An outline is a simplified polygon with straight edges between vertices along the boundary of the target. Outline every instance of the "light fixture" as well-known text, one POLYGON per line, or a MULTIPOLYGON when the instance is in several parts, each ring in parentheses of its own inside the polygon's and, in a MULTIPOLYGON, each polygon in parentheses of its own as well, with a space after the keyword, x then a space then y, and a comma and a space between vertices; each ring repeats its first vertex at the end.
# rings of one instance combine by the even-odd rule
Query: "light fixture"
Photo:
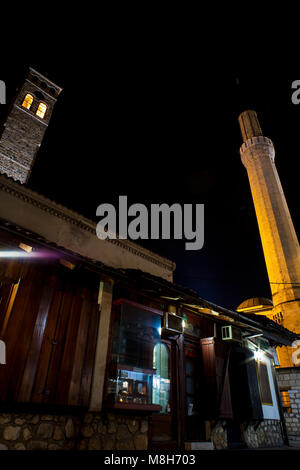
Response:
POLYGON ((255 360, 260 361, 263 359, 264 354, 262 350, 257 350, 254 352, 254 356, 255 360))
POLYGON ((28 245, 23 243, 19 243, 19 248, 23 250, 28 253, 31 253, 33 248, 32 247, 28 245))
POLYGON ((16 250, 12 250, 8 251, 0 251, 0 258, 16 258, 25 257, 29 256, 29 253, 25 252, 21 252, 16 250))
POLYGON ((61 265, 65 266, 66 267, 71 270, 73 270, 75 267, 75 265, 67 260, 63 259, 60 259, 59 261, 61 265))

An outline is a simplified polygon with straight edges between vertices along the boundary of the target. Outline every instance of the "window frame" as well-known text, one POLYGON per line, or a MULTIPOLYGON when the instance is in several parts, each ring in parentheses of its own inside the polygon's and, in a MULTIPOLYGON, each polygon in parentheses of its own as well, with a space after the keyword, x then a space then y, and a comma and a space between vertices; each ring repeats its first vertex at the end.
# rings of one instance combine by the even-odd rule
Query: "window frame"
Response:
POLYGON ((34 97, 33 96, 31 93, 26 93, 26 94, 22 101, 22 107, 28 110, 29 112, 32 106, 34 101, 34 97), (28 102, 28 98, 32 98, 31 99, 29 106, 26 106, 25 103, 27 104, 28 102))
POLYGON ((118 409, 142 411, 152 411, 154 412, 161 411, 161 406, 156 404, 123 403, 113 402, 108 399, 108 391, 109 381, 111 366, 112 365, 110 361, 112 352, 113 340, 113 328, 115 323, 116 315, 118 315, 120 306, 123 304, 126 304, 133 307, 145 312, 153 313, 159 315, 162 319, 163 315, 163 311, 123 298, 119 298, 121 299, 114 300, 112 304, 112 313, 110 323, 109 340, 109 344, 107 354, 106 367, 103 400, 104 407, 108 409, 118 409))
POLYGON ((45 103, 41 101, 39 104, 35 113, 35 115, 39 118, 43 120, 45 117, 48 109, 48 105, 45 103), (42 112, 40 108, 44 106, 45 107, 43 112, 42 112))

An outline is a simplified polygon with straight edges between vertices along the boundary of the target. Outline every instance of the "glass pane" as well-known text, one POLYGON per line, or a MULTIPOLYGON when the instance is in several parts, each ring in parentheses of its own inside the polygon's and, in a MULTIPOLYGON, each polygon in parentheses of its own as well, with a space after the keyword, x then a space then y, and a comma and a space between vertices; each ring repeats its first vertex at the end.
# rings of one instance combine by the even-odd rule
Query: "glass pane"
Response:
POLYGON ((195 367, 194 360, 187 358, 186 359, 186 375, 190 376, 195 374, 195 367))
POLYGON ((199 413, 200 396, 199 379, 199 371, 197 365, 197 359, 190 357, 186 357, 185 365, 186 369, 186 376, 185 380, 186 392, 186 413, 188 416, 195 415, 199 413))
POLYGON ((152 399, 153 403, 161 405, 162 408, 161 413, 167 414, 171 412, 170 403, 170 369, 169 350, 166 344, 159 342, 154 346, 153 355, 153 367, 157 373, 153 377, 153 386, 152 399))
POLYGON ((33 96, 29 94, 27 94, 24 99, 23 104, 22 102, 22 106, 29 110, 32 104, 33 100, 33 96))
POLYGON ((153 394, 152 389, 156 370, 153 366, 153 352, 155 344, 160 341, 161 321, 160 316, 133 306, 124 302, 119 308, 119 312, 115 316, 115 321, 113 327, 112 350, 110 360, 109 380, 108 389, 108 400, 120 403, 139 404, 153 404, 152 399, 153 394))
POLYGON ((40 117, 42 119, 44 118, 47 108, 46 104, 42 103, 40 103, 37 110, 36 115, 40 117))
POLYGON ((195 393, 195 379, 192 377, 187 377, 186 380, 186 393, 190 395, 194 395, 195 393))

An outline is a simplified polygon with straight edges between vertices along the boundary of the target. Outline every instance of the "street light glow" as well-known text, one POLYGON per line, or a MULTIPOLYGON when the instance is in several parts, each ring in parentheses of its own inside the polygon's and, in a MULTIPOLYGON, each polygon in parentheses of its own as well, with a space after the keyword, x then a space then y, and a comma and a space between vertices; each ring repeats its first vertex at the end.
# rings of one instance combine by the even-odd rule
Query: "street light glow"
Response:
POLYGON ((28 257, 30 254, 26 252, 16 251, 17 250, 12 250, 10 251, 0 251, 0 258, 13 258, 28 257))

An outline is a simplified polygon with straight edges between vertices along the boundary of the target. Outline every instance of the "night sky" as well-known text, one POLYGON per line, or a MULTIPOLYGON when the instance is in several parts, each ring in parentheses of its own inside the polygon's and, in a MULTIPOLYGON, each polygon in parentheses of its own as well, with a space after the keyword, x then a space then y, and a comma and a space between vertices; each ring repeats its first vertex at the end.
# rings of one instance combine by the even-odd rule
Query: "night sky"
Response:
MULTIPOLYGON (((35 68, 64 89, 58 100, 30 179, 31 188, 95 220, 96 207, 105 201, 117 205, 119 195, 127 195, 129 204, 139 202, 149 207, 151 203, 205 203, 205 246, 199 251, 184 251, 184 241, 142 241, 143 246, 174 260, 177 266, 174 277, 176 283, 192 288, 204 298, 225 307, 234 308, 246 298, 257 296, 271 297, 258 229, 246 171, 240 160, 239 149, 242 142, 237 119, 239 113, 247 109, 257 110, 263 133, 274 141, 276 153, 276 163, 297 233, 300 228, 298 205, 299 179, 296 169, 300 157, 298 142, 300 107, 291 103, 291 84, 297 77, 286 79, 254 72, 251 76, 239 73, 210 75, 199 68, 199 58, 186 57, 172 60, 165 53, 155 54, 141 49, 131 50, 120 47, 116 53, 109 55, 102 54, 98 61, 65 56, 62 61, 54 57, 41 61, 15 60, 14 64, 1 69, 0 79, 6 81, 8 102, 12 98, 29 65, 35 68)), ((0 106, 3 119, 8 106, 0 106)))

